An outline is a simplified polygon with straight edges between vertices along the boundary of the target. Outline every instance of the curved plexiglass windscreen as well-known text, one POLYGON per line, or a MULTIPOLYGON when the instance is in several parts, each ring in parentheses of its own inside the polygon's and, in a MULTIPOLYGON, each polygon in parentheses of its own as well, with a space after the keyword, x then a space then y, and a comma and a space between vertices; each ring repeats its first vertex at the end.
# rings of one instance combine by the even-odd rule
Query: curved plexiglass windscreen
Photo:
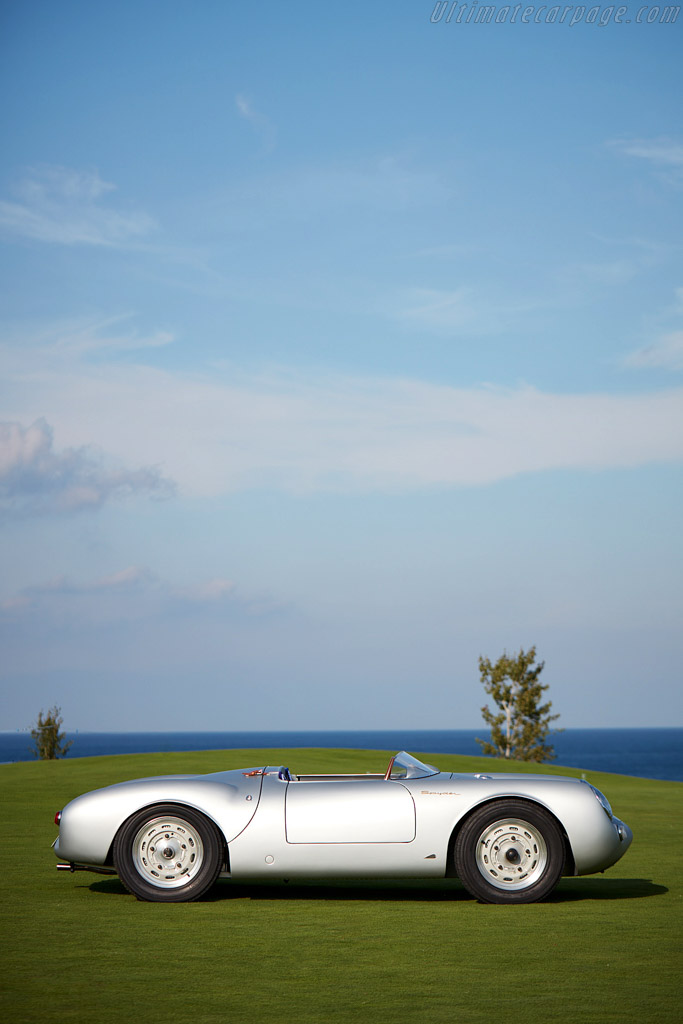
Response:
POLYGON ((434 775, 439 773, 439 769, 431 765, 426 764, 407 752, 401 751, 394 757, 389 778, 393 780, 412 779, 418 779, 434 775))

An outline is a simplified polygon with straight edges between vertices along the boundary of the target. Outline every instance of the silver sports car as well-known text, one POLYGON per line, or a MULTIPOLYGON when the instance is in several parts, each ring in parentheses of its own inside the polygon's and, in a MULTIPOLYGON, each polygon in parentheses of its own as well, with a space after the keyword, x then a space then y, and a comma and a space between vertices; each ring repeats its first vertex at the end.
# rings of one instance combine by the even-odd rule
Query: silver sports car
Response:
POLYGON ((487 903, 527 903, 546 898, 562 875, 600 873, 620 859, 632 841, 631 829, 614 816, 606 797, 589 783, 571 777, 519 774, 467 774, 443 772, 402 751, 391 759, 385 774, 295 775, 285 766, 265 766, 200 775, 155 777, 121 783, 77 797, 54 817, 60 832, 53 846, 62 870, 91 870, 117 874, 128 890, 141 900, 171 902, 195 900, 205 894, 219 876, 242 881, 350 878, 435 878, 457 876, 472 895, 487 903))

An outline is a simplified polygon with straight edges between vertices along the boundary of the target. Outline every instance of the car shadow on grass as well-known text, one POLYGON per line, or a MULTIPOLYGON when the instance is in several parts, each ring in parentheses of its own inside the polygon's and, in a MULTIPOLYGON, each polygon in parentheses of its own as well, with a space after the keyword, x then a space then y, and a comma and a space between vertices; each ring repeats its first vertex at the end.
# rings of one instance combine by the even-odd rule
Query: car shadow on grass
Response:
POLYGON ((664 895, 670 891, 667 887, 648 879, 626 878, 583 877, 562 879, 556 890, 547 898, 546 902, 559 903, 586 900, 613 900, 636 899, 664 895))
MULTIPOLYGON (((227 902, 233 900, 268 900, 273 901, 292 900, 303 901, 307 900, 429 902, 476 901, 456 879, 414 880, 341 880, 333 882, 270 882, 247 884, 221 879, 203 899, 202 903, 227 902)), ((669 891, 665 886, 644 879, 568 878, 562 880, 557 888, 544 902, 554 904, 591 900, 605 901, 646 898, 665 894, 669 891)), ((132 898, 117 877, 91 883, 88 887, 93 893, 112 896, 123 895, 132 898)))

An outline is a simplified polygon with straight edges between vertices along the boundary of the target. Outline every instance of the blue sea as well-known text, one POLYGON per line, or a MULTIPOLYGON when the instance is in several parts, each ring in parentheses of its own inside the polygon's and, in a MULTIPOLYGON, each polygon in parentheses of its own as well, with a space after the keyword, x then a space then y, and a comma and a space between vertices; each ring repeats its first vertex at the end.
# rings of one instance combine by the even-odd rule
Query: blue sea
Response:
MULTIPOLYGON (((421 753, 481 755, 476 736, 486 738, 488 732, 481 730, 309 731, 295 732, 139 732, 113 733, 89 732, 66 733, 73 742, 68 758, 130 753, 220 749, 263 748, 279 749, 299 747, 373 749, 395 752, 402 749, 421 753)), ((617 728, 611 729, 568 729, 550 738, 556 754, 555 764, 576 768, 666 780, 683 781, 683 728, 617 728)), ((0 762, 33 760, 30 734, 25 731, 0 732, 0 762)))

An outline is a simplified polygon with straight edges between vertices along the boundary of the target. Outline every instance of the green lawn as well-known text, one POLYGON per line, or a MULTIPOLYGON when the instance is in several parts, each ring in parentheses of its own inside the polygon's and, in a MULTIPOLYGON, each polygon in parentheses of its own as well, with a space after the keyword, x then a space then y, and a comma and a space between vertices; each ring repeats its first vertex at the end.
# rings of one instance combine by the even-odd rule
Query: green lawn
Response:
MULTIPOLYGON (((242 1024, 353 1022, 412 1024, 498 1022, 674 1022, 681 1018, 682 784, 586 772, 587 778, 606 792, 616 812, 635 830, 634 844, 623 860, 603 876, 564 880, 548 903, 514 907, 479 905, 456 882, 242 887, 220 881, 207 900, 193 904, 140 904, 114 879, 85 873, 58 875, 50 845, 55 837, 54 812, 79 793, 110 783, 147 775, 210 771, 268 763, 286 763, 296 772, 385 770, 388 753, 344 750, 250 751, 134 755, 1 765, 4 898, 2 902, 2 963, 0 1011, 4 1021, 104 1024, 144 1019, 169 1024, 219 1022, 242 1024)), ((422 754, 445 770, 491 770, 500 766, 489 759, 422 754)), ((547 771, 578 775, 577 770, 552 768, 547 771)))

